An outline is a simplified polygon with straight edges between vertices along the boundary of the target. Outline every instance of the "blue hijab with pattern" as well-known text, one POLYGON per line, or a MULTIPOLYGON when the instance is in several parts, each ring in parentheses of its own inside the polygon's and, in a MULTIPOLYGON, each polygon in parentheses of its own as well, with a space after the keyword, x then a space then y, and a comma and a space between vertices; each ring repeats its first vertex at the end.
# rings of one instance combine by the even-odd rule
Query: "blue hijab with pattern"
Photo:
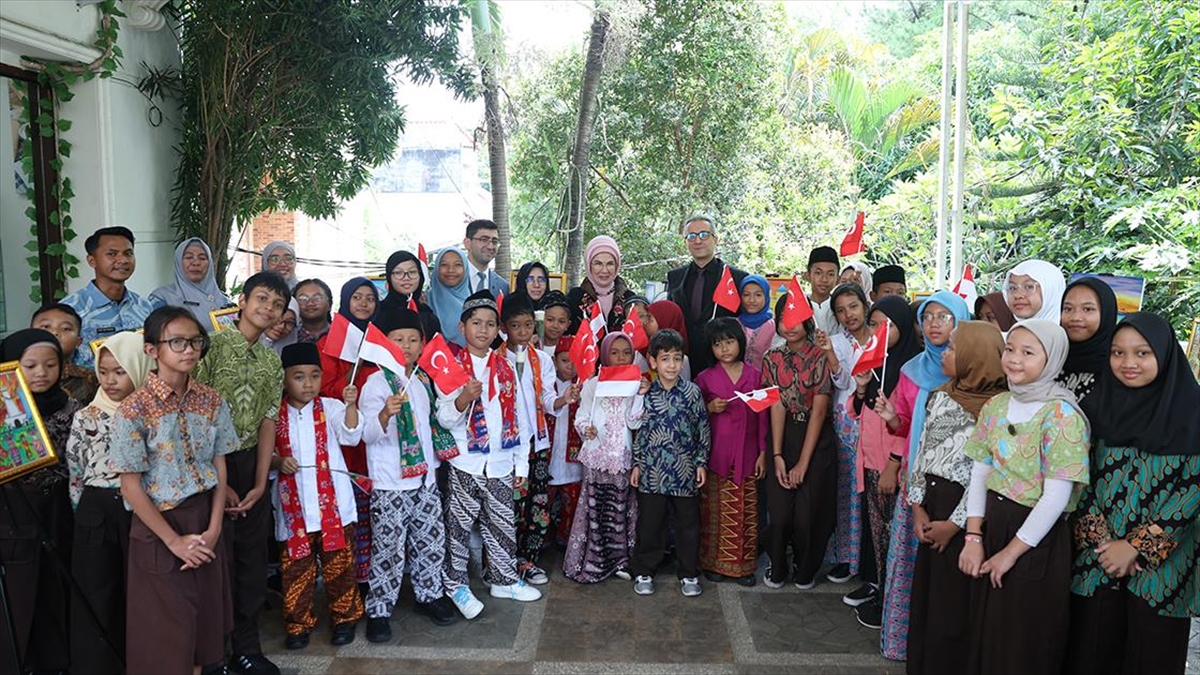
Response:
MULTIPOLYGON (((901 369, 901 373, 905 375, 917 385, 919 392, 913 409, 909 435, 909 468, 911 468, 926 420, 926 405, 931 392, 949 380, 941 368, 942 356, 948 348, 949 342, 940 346, 932 344, 926 336, 923 352, 907 362, 901 369)), ((943 290, 939 290, 919 305, 917 316, 919 321, 929 303, 936 303, 946 308, 955 319, 951 331, 960 322, 970 320, 971 314, 964 299, 955 293, 943 290)), ((921 329, 924 336, 924 326, 922 321, 921 329)))

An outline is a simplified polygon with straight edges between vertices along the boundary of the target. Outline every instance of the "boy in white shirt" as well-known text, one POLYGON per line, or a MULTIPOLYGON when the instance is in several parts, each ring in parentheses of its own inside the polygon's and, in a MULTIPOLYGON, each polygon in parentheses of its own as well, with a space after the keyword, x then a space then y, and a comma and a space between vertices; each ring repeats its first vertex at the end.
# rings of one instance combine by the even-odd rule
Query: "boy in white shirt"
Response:
POLYGON ((357 514, 352 482, 339 445, 356 445, 362 436, 356 404, 358 392, 352 384, 343 390, 343 401, 319 396, 322 375, 319 352, 313 343, 287 345, 281 356, 284 369, 284 394, 276 426, 274 467, 280 473, 272 496, 283 581, 284 611, 287 649, 304 649, 316 624, 313 602, 318 566, 324 581, 333 631, 332 645, 344 645, 354 641, 356 622, 363 616, 363 602, 356 586, 353 547, 357 514))
POLYGON ((571 402, 568 394, 559 395, 555 388, 555 368, 551 356, 531 346, 535 328, 534 304, 524 292, 517 292, 506 298, 503 304, 501 320, 507 335, 505 357, 516 372, 517 396, 523 400, 523 416, 520 420, 523 447, 529 448, 529 475, 525 486, 515 494, 517 560, 519 576, 529 583, 542 586, 550 581, 547 573, 539 566, 540 556, 547 544, 550 520, 548 491, 551 439, 546 419, 571 402))
POLYGON ((555 541, 562 549, 566 548, 570 535, 583 477, 583 467, 578 460, 578 454, 582 446, 582 439, 575 427, 575 417, 579 407, 581 385, 576 382, 577 371, 570 357, 570 351, 574 340, 573 336, 563 336, 557 341, 554 352, 554 365, 556 373, 555 390, 557 395, 565 396, 569 402, 546 417, 551 440, 551 446, 549 466, 548 497, 550 509, 550 521, 555 533, 555 541))
POLYGON ((466 344, 458 359, 469 377, 467 383, 446 395, 438 391, 437 421, 453 434, 460 454, 449 460, 447 538, 449 559, 445 567, 445 589, 461 613, 471 620, 484 608, 468 587, 469 536, 473 525, 479 523, 488 560, 487 579, 492 597, 529 601, 540 599, 541 593, 517 577, 513 489, 521 490, 529 473, 529 459, 519 422, 525 415, 523 397, 517 395, 516 374, 501 352, 490 349, 498 333, 498 308, 490 292, 482 289, 464 301, 459 327, 466 344))
POLYGON ((443 581, 445 554, 445 533, 440 495, 435 473, 441 462, 459 453, 453 437, 432 419, 430 380, 423 372, 414 372, 425 343, 420 315, 400 305, 383 305, 372 322, 403 351, 406 364, 404 373, 393 373, 384 367, 369 377, 362 391, 363 435, 372 487, 371 506, 373 535, 371 565, 366 602, 368 641, 378 643, 392 640, 390 617, 399 596, 407 564, 416 600, 414 611, 429 617, 437 625, 450 625, 456 621, 455 607, 446 596, 443 581))

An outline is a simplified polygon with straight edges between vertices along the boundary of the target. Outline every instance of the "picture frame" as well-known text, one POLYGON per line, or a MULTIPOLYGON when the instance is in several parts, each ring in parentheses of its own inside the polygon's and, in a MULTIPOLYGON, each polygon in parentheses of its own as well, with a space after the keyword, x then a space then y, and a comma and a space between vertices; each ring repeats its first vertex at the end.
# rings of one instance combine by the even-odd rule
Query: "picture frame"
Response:
POLYGON ((380 301, 388 295, 388 287, 386 277, 380 273, 375 275, 367 275, 367 279, 371 281, 376 290, 380 301))
MULTIPOLYGON (((912 291, 910 294, 910 303, 921 301, 933 296, 934 291, 912 291)), ((972 312, 973 312, 973 308, 969 308, 972 312)))
POLYGON ((209 311, 209 314, 213 332, 219 332, 228 328, 235 326, 240 309, 237 305, 227 308, 209 311))
POLYGON ((1189 340, 1186 351, 1187 358, 1190 368, 1199 380, 1200 378, 1200 317, 1195 317, 1192 321, 1192 326, 1189 340))
MULTIPOLYGON (((94 358, 99 358, 99 349, 104 345, 102 344, 112 337, 120 332, 93 340, 88 343, 94 358)), ((144 329, 137 329, 136 333, 140 334, 144 333, 144 329)))
MULTIPOLYGON (((565 273, 551 272, 549 276, 547 292, 554 290, 560 291, 565 294, 568 290, 566 284, 566 277, 565 273)), ((517 271, 510 271, 509 284, 510 289, 514 292, 518 290, 516 282, 517 271)))
POLYGON ((1126 315, 1135 312, 1140 311, 1143 305, 1146 282, 1145 278, 1119 275, 1091 273, 1074 273, 1070 275, 1069 284, 1083 277, 1095 277, 1105 282, 1113 291, 1116 297, 1118 318, 1122 318, 1126 315))
POLYGON ((58 456, 49 438, 43 421, 17 361, 0 364, 0 484, 6 483, 21 476, 58 462, 58 456))
MULTIPOLYGON (((768 300, 768 308, 774 311, 775 304, 779 297, 787 294, 787 288, 793 279, 793 275, 783 276, 774 275, 770 276, 765 276, 771 289, 771 296, 768 300)), ((801 284, 803 287, 803 280, 801 284)))

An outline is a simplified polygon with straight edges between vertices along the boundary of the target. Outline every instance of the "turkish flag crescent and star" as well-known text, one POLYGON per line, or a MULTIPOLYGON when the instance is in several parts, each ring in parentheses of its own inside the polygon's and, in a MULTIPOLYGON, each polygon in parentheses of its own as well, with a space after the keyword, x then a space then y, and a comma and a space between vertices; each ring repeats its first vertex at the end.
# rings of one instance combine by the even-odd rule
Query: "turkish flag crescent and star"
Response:
POLYGON ((890 322, 885 320, 868 341, 859 355, 852 369, 852 375, 857 375, 882 366, 885 361, 887 353, 887 344, 889 340, 890 322))
POLYGON ((730 269, 726 264, 719 282, 713 293, 713 300, 715 304, 720 306, 733 313, 737 313, 740 306, 740 295, 731 273, 730 269))
POLYGON ((800 285, 798 276, 794 276, 788 285, 787 294, 787 300, 781 316, 781 324, 786 329, 791 329, 814 316, 812 308, 800 285))
POLYGON ((360 349, 360 358, 372 362, 394 373, 401 373, 405 370, 406 360, 404 355, 398 344, 388 339, 384 333, 373 323, 368 323, 365 338, 360 349))
POLYGON ((864 252, 863 238, 865 219, 865 214, 860 211, 857 215, 853 226, 847 233, 841 243, 839 252, 841 256, 851 256, 864 252))
POLYGON ((773 404, 781 401, 781 399, 778 387, 772 387, 758 389, 751 392, 735 392, 735 395, 745 403, 754 412, 759 413, 768 409, 773 404))
POLYGON ((622 325, 622 333, 628 336, 634 349, 640 351, 648 347, 648 337, 645 332, 639 319, 636 306, 631 308, 630 313, 622 325))
POLYGON ((589 330, 582 330, 577 333, 570 349, 569 356, 576 368, 579 382, 583 382, 592 377, 596 370, 598 358, 598 350, 593 333, 589 330))
POLYGON ((364 332, 352 324, 343 314, 334 314, 324 346, 323 351, 328 355, 350 363, 356 363, 359 358, 359 350, 364 338, 364 332))
POLYGON ((449 347, 441 333, 437 333, 426 345, 418 361, 418 366, 427 373, 444 395, 448 395, 453 391, 462 386, 469 380, 468 376, 457 359, 453 357, 449 347))

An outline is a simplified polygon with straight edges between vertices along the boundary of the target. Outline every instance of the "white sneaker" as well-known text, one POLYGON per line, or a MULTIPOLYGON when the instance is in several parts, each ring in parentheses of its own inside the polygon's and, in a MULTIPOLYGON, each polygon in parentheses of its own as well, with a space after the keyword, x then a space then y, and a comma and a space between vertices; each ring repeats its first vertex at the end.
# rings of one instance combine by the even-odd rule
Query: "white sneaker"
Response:
POLYGON ((492 585, 490 589, 490 593, 492 597, 515 600, 525 602, 535 601, 541 598, 542 594, 539 590, 532 587, 522 580, 518 580, 514 583, 509 585, 492 585))
POLYGON ((641 575, 643 576, 638 576, 634 584, 634 590, 637 595, 650 595, 654 593, 654 590, 652 577, 641 575))
POLYGON ((686 597, 695 597, 702 594, 702 589, 698 579, 694 577, 689 578, 684 578, 680 580, 680 586, 681 594, 686 597))
POLYGON ((472 593, 468 587, 464 585, 459 587, 450 597, 452 601, 463 616, 469 620, 474 618, 480 614, 484 608, 484 604, 472 593))
POLYGON ((614 576, 622 580, 627 581, 631 581, 633 578, 629 570, 625 568, 620 568, 614 572, 614 576))
POLYGON ((783 588, 786 582, 784 581, 776 582, 771 579, 772 573, 772 567, 768 565, 763 578, 764 583, 768 588, 777 589, 783 588))

